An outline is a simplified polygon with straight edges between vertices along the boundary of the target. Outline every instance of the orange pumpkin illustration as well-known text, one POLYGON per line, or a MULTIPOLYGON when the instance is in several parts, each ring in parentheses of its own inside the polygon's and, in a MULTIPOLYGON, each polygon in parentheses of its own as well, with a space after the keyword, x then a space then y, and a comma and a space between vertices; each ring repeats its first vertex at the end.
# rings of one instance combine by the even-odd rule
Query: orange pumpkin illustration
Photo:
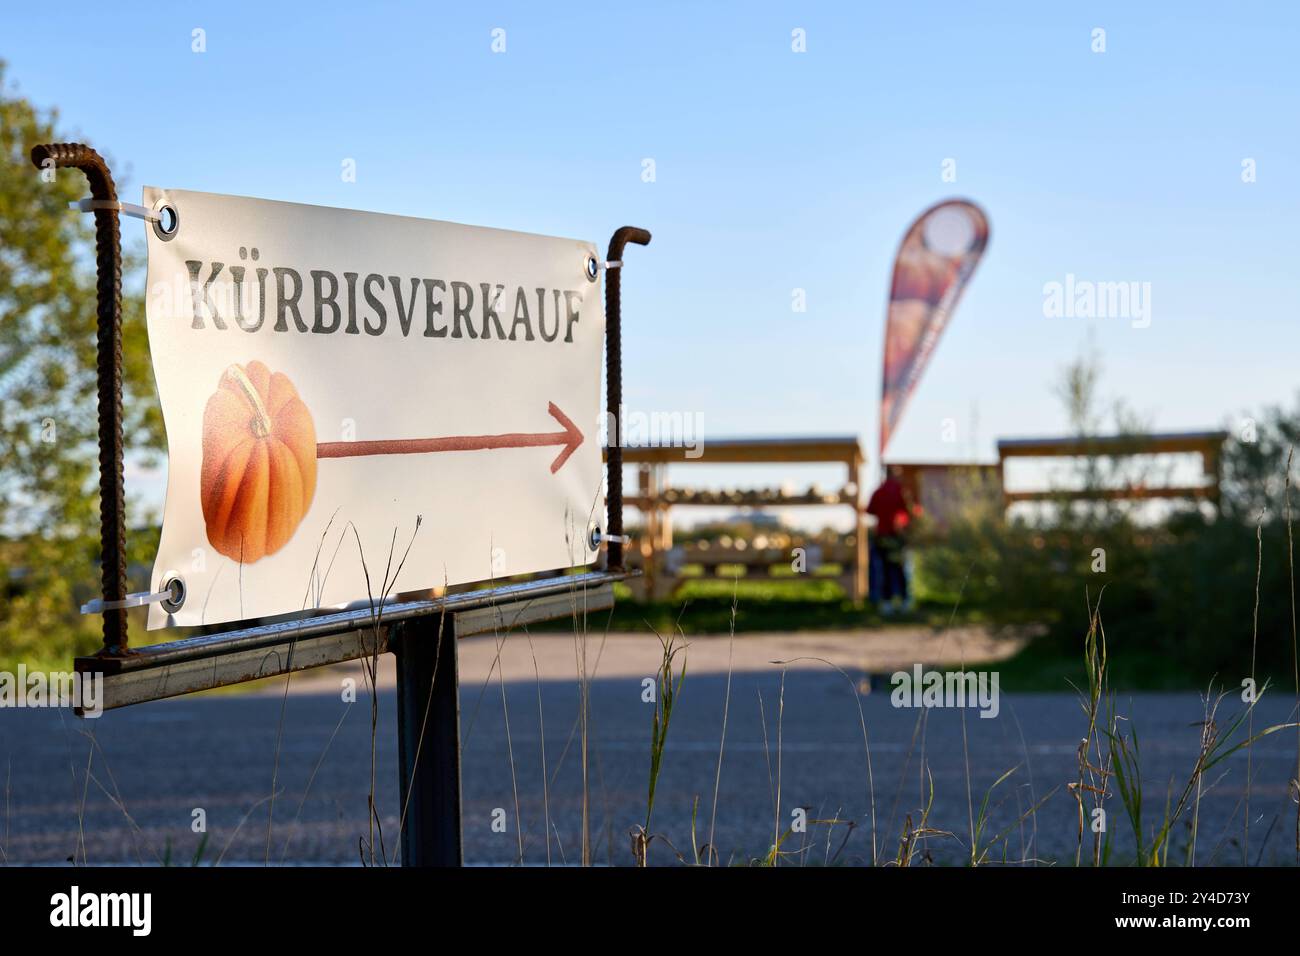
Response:
POLYGON ((254 360, 243 366, 232 364, 222 374, 217 391, 208 399, 204 414, 200 497, 208 539, 217 552, 247 565, 277 552, 291 538, 311 504, 316 484, 317 449, 313 418, 291 382, 283 373, 270 371, 262 362, 254 360))

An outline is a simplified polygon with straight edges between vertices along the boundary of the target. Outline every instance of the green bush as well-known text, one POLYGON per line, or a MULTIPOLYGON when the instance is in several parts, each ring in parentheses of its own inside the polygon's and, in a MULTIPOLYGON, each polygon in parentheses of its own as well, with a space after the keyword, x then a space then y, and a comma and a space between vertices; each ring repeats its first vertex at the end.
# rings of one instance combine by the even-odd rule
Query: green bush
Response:
MULTIPOLYGON (((973 493, 947 528, 922 535, 918 583, 929 594, 980 610, 999 623, 1034 621, 1049 627, 1038 650, 1075 656, 1088 623, 1087 600, 1101 594, 1111 652, 1163 657, 1172 667, 1206 681, 1215 676, 1233 686, 1251 673, 1253 647, 1259 680, 1269 677, 1287 687, 1293 684, 1292 591, 1286 481, 1289 453, 1300 432, 1300 410, 1288 413, 1274 407, 1260 418, 1250 441, 1232 436, 1223 447, 1223 498, 1218 512, 1186 505, 1155 525, 1134 520, 1132 506, 1116 501, 1082 509, 1060 502, 1035 521, 1004 519, 999 501, 973 493), (1253 641, 1257 579, 1259 600, 1257 640, 1253 641)), ((1291 488, 1293 517, 1300 517, 1300 494, 1291 488)), ((1105 463, 1091 470, 1104 475, 1105 463)))

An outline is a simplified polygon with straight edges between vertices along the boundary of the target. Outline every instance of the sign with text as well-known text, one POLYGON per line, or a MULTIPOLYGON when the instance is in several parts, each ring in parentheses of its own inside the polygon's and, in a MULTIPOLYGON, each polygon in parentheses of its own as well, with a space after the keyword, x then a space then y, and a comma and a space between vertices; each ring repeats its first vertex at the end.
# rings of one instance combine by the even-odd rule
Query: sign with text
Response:
POLYGON ((590 243, 419 219, 149 187, 143 201, 164 217, 148 229, 147 318, 151 353, 168 439, 167 494, 151 591, 183 580, 182 606, 150 605, 149 627, 210 624, 377 601, 383 596, 591 563, 588 529, 602 505, 601 458, 597 434, 605 314, 595 248, 590 243))

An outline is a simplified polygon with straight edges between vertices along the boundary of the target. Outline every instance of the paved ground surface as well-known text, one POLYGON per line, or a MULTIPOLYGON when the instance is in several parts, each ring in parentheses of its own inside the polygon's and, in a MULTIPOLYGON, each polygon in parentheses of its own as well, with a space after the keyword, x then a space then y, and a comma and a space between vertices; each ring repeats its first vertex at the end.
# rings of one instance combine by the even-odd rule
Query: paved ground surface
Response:
MULTIPOLYGON (((862 863, 894 856, 907 816, 918 822, 932 775, 931 828, 953 834, 930 836, 921 848, 940 863, 966 860, 983 796, 1005 771, 1016 771, 992 792, 980 845, 1007 830, 988 858, 1073 861, 1078 809, 1064 785, 1077 777, 1077 749, 1086 726, 1074 694, 1002 695, 999 716, 984 720, 974 711, 893 708, 886 674, 911 664, 992 661, 1016 648, 973 629, 936 636, 916 629, 866 633, 693 638, 687 654, 688 676, 672 720, 651 826, 655 863, 692 857, 692 812, 698 798, 694 841, 716 845, 724 862, 762 857, 801 807, 812 823, 783 841, 789 863, 862 863), (1028 808, 1045 799, 1036 815, 1016 823, 1028 808), (724 710, 727 738, 718 773, 724 710)), ((0 775, 7 781, 2 847, 8 862, 190 862, 200 839, 190 828, 195 808, 205 811, 209 835, 202 859, 225 864, 270 861, 349 863, 395 855, 398 803, 391 667, 380 668, 373 739, 371 696, 362 683, 355 703, 345 703, 340 687, 356 670, 336 669, 295 678, 286 697, 283 680, 243 695, 211 695, 147 704, 84 723, 49 709, 0 711, 0 775), (372 760, 377 823, 368 820, 372 760)), ((572 863, 581 858, 582 758, 577 726, 579 653, 572 635, 516 636, 499 651, 491 637, 461 643, 466 859, 484 863, 572 863)), ((652 636, 590 636, 585 650, 590 689, 588 768, 592 855, 595 862, 630 863, 629 830, 645 821, 652 705, 642 701, 642 680, 654 672, 660 649, 652 636)), ((1175 800, 1196 758, 1204 707, 1197 694, 1124 696, 1117 704, 1139 733, 1149 830, 1172 788, 1175 800)), ((1295 808, 1285 783, 1295 770, 1296 736, 1292 729, 1264 739, 1252 750, 1249 859, 1281 863, 1294 861, 1295 808)), ((1199 801, 1197 862, 1240 863, 1247 763, 1244 753, 1220 764, 1205 779, 1199 801)), ((1256 729, 1292 719, 1292 702, 1280 694, 1256 708, 1256 729)), ((1131 830, 1115 800, 1109 821, 1118 859, 1131 850, 1131 830)), ((1191 816, 1177 829, 1172 857, 1186 851, 1191 816)), ((1220 705, 1219 724, 1238 711, 1233 698, 1220 705)))

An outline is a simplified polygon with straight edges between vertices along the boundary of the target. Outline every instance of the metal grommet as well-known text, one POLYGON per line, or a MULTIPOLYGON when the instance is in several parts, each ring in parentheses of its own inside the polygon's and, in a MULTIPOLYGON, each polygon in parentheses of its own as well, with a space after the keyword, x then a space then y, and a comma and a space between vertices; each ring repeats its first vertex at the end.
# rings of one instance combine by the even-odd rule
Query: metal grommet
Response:
POLYGON ((162 608, 170 614, 180 610, 186 600, 186 588, 183 579, 173 572, 164 579, 163 590, 170 591, 170 597, 160 602, 162 608))
POLYGON ((600 264, 595 256, 589 254, 586 260, 586 265, 585 270, 586 276, 590 282, 595 282, 599 276, 600 268, 600 264))
POLYGON ((154 210, 159 216, 152 223, 154 231, 158 238, 163 241, 169 241, 177 235, 179 228, 179 214, 176 208, 169 203, 160 200, 154 205, 154 210))
POLYGON ((595 551, 599 550, 600 544, 603 539, 602 529, 598 523, 594 523, 589 527, 588 538, 588 545, 590 550, 595 551))

